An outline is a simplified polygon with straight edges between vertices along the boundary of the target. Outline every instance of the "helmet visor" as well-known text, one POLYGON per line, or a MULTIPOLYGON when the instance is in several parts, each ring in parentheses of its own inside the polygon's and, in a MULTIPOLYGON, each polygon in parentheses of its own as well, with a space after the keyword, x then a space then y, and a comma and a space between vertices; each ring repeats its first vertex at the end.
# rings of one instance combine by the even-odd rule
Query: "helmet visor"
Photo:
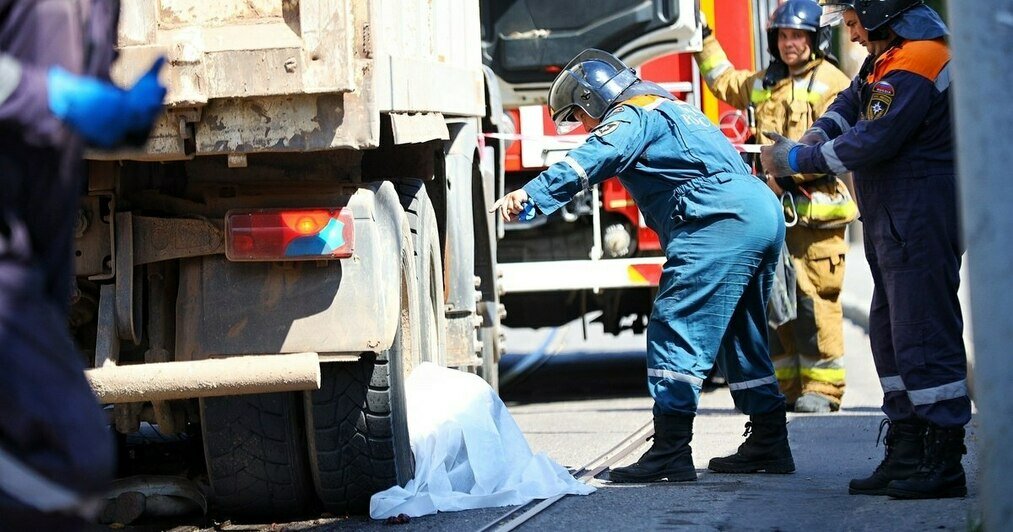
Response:
POLYGON ((828 2, 821 5, 823 10, 820 21, 820 26, 828 27, 838 25, 843 19, 843 14, 846 10, 854 8, 850 3, 836 2, 838 3, 828 2))
POLYGON ((549 105, 558 134, 567 134, 581 125, 574 113, 578 105, 575 100, 583 93, 588 92, 576 77, 569 70, 564 70, 554 81, 549 92, 549 105))
POLYGON ((563 135, 571 132, 580 127, 582 124, 576 117, 573 111, 577 108, 572 106, 567 112, 561 113, 554 120, 557 134, 563 135))

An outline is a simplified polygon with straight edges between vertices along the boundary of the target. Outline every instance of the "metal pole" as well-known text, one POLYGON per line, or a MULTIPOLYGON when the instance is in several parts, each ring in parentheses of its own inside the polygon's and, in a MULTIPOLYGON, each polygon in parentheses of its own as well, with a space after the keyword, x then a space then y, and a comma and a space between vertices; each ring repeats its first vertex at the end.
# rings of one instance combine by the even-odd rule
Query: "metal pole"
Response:
POLYGON ((1008 526, 1013 516, 1013 476, 1013 405, 1008 396, 1009 383, 1013 381, 1013 366, 1010 362, 1013 321, 1013 279, 1009 271, 1013 259, 1013 198, 1013 153, 1008 144, 1013 135, 1013 106, 1008 99, 1013 80, 1009 52, 1013 47, 1013 1, 961 0, 950 2, 953 89, 952 93, 956 128, 958 175, 961 195, 963 232, 967 244, 975 360, 975 398, 979 411, 980 477, 982 516, 985 530, 1001 530, 1008 526))

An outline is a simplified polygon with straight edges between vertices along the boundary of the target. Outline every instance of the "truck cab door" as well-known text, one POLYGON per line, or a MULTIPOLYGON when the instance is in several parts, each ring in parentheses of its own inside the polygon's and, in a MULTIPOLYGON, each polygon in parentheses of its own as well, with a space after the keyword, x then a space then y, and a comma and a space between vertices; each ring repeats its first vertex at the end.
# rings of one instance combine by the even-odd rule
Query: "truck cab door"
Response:
POLYGON ((636 66, 651 58, 667 53, 698 50, 701 43, 698 21, 698 0, 487 0, 481 0, 483 60, 499 77, 504 107, 545 103, 547 89, 559 70, 581 51, 587 48, 598 48, 612 53, 631 66, 636 66))

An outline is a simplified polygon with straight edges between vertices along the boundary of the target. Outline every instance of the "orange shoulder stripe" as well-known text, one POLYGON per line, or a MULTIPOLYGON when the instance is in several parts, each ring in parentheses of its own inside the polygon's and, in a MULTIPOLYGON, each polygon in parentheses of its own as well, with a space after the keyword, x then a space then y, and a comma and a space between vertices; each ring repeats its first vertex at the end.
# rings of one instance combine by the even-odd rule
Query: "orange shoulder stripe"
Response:
POLYGON ((912 72, 934 82, 940 72, 950 59, 949 49, 942 39, 930 40, 907 41, 876 65, 873 81, 881 79, 889 72, 897 70, 912 72))
POLYGON ((659 99, 661 99, 659 96, 647 94, 641 94, 628 99, 622 102, 622 105, 629 105, 639 107, 648 107, 659 99))

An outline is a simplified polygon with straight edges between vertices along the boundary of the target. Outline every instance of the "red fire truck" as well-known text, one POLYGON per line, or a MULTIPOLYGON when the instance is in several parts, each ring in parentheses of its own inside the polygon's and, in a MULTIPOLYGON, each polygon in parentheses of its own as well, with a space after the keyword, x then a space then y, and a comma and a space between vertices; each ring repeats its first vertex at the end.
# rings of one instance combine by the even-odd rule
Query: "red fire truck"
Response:
MULTIPOLYGON (((615 177, 585 193, 551 216, 540 216, 529 222, 501 223, 498 256, 507 313, 504 324, 515 327, 558 326, 596 311, 605 331, 616 335, 628 329, 641 334, 646 326, 664 260, 658 236, 646 226, 637 205, 615 177)), ((691 52, 700 49, 700 33, 694 20, 692 39, 673 39, 655 47, 653 56, 631 46, 611 50, 628 64, 636 66, 642 78, 659 83, 675 95, 698 106, 719 125, 733 143, 744 144, 750 136, 746 115, 717 100, 702 82, 691 52)), ((517 189, 549 165, 561 159, 565 152, 583 141, 584 131, 557 137, 547 107, 532 101, 531 93, 525 93, 528 105, 509 105, 526 101, 503 96, 514 133, 505 151, 506 191, 517 189)), ((754 68, 767 62, 765 25, 769 15, 778 3, 774 0, 701 0, 698 5, 736 68, 754 68)))

